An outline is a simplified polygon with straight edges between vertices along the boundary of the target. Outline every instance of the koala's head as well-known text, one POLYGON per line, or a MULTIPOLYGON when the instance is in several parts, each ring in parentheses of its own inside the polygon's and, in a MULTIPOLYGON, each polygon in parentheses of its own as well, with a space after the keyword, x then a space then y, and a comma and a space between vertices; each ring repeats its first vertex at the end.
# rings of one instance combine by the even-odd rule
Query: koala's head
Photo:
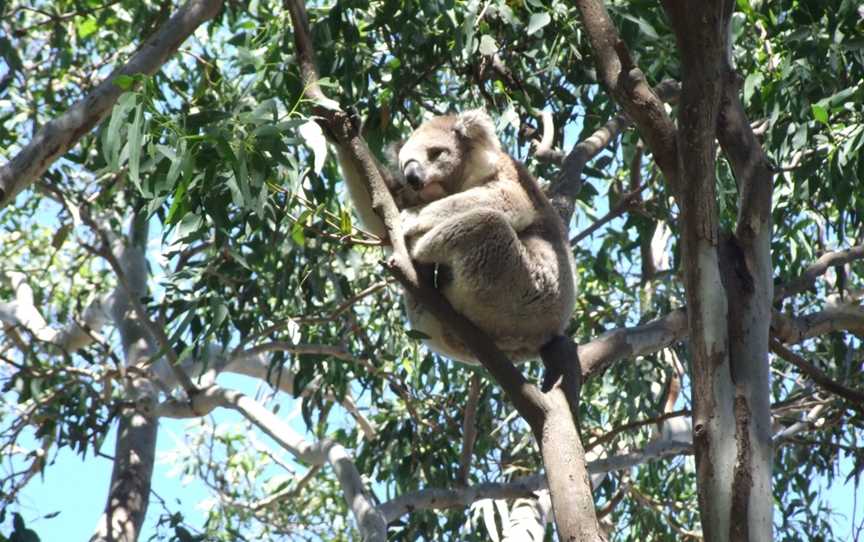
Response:
POLYGON ((408 187, 417 192, 422 200, 428 202, 462 191, 482 183, 496 171, 496 165, 501 153, 500 143, 494 131, 494 125, 488 114, 481 110, 470 110, 457 115, 440 116, 430 119, 415 130, 398 152, 399 168, 408 187))

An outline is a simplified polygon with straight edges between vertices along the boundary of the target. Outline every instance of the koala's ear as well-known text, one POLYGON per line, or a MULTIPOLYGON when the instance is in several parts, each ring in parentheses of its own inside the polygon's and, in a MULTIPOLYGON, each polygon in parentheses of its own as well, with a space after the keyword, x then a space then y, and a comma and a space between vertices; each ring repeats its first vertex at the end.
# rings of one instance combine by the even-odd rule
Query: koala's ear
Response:
POLYGON ((385 183, 387 184, 391 191, 401 190, 405 184, 402 173, 399 167, 399 154, 400 150, 404 144, 404 141, 396 141, 388 144, 384 146, 383 151, 385 162, 385 166, 383 169, 385 183))
POLYGON ((492 144, 497 146, 498 140, 495 134, 495 130, 494 123, 488 113, 481 109, 472 109, 459 114, 453 126, 454 131, 461 137, 467 140, 476 142, 492 144))

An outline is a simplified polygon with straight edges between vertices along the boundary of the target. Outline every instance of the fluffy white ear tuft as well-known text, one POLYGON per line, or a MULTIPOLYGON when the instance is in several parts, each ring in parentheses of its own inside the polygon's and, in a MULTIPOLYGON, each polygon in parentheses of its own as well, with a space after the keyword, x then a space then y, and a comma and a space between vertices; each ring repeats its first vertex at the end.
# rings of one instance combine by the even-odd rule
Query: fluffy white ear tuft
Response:
POLYGON ((469 140, 493 146, 497 149, 500 145, 498 139, 495 133, 494 123, 488 113, 481 109, 472 109, 459 114, 454 125, 454 130, 462 137, 469 140))

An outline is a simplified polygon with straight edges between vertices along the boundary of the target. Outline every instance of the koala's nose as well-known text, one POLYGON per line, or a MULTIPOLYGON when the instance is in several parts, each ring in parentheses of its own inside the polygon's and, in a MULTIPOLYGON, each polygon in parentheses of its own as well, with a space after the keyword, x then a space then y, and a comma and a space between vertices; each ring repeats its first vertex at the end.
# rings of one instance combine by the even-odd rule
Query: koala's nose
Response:
POLYGON ((406 181, 410 187, 416 190, 422 188, 423 183, 425 176, 422 166, 416 160, 412 160, 404 165, 403 171, 406 181))

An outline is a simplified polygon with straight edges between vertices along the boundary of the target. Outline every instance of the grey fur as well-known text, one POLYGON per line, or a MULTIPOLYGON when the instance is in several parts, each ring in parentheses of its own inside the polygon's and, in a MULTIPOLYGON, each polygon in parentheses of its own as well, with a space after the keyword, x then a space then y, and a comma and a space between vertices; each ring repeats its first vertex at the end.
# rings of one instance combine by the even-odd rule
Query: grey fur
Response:
MULTIPOLYGON (((460 312, 489 334, 500 348, 516 362, 538 357, 541 346, 564 331, 574 306, 575 296, 572 255, 563 225, 535 180, 523 165, 502 151, 491 119, 484 111, 470 110, 456 116, 435 117, 419 127, 398 151, 399 170, 410 172, 414 186, 408 186, 405 177, 390 177, 390 186, 402 211, 403 229, 412 258, 418 263, 441 268, 448 279, 438 284, 446 298, 460 312)), ((464 345, 412 298, 406 295, 406 310, 412 327, 426 335, 425 345, 444 356, 468 363, 478 363, 464 345)), ((385 232, 380 219, 373 213, 369 196, 358 175, 340 159, 353 202, 365 227, 382 236, 385 232)))

